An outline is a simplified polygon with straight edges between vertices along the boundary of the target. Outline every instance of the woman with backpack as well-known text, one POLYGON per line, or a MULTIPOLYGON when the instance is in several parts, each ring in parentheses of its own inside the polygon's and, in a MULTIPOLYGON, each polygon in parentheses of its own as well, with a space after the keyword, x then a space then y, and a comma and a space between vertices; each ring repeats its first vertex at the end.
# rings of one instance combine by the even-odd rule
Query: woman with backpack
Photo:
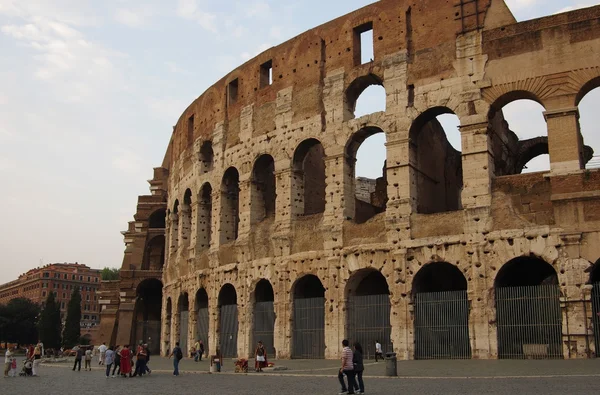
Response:
POLYGON ((183 358, 183 354, 178 342, 176 342, 176 345, 172 351, 172 352, 169 357, 169 358, 174 357, 173 360, 174 370, 173 375, 175 376, 179 376, 179 370, 178 368, 180 360, 183 358))

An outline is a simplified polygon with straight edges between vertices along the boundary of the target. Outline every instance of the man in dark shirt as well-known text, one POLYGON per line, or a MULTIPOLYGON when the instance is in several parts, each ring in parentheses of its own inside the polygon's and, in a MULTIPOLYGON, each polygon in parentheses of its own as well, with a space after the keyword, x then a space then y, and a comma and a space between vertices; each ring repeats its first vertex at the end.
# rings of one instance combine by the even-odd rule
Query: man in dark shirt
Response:
POLYGON ((76 352, 75 360, 74 365, 72 370, 75 371, 76 367, 78 367, 78 369, 76 370, 80 371, 81 367, 81 361, 84 353, 82 347, 78 346, 77 346, 72 350, 76 352))

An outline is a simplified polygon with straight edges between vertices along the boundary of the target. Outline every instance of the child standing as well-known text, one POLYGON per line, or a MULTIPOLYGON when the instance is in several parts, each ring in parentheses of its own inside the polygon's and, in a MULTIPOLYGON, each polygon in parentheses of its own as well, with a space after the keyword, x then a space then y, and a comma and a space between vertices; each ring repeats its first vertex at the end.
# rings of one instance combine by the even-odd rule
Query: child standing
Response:
POLYGON ((16 377, 17 375, 17 361, 16 357, 13 356, 12 358, 11 365, 10 374, 9 372, 10 377, 16 377))
POLYGON ((84 370, 88 370, 91 371, 91 364, 92 356, 92 352, 90 348, 87 348, 86 352, 85 350, 85 361, 84 370))

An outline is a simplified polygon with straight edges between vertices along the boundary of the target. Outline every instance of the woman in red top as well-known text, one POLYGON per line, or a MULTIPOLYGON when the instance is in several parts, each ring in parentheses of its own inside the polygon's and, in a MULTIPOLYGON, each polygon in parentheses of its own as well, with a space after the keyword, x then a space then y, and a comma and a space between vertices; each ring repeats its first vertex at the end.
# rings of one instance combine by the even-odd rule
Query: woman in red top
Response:
POLYGON ((120 367, 121 375, 125 377, 127 377, 127 375, 131 376, 131 369, 132 371, 131 362, 131 352, 129 349, 129 345, 125 345, 119 353, 121 357, 120 362, 121 363, 120 367))

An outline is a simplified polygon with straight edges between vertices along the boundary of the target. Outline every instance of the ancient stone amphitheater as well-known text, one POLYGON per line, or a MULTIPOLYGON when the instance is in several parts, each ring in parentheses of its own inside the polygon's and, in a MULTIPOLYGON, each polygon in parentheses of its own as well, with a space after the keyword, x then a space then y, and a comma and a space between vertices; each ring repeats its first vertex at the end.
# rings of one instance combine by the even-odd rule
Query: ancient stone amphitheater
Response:
POLYGON ((140 196, 135 217, 124 234, 126 249, 119 281, 103 283, 101 338, 119 345, 143 340, 164 354, 179 340, 186 351, 200 338, 212 354, 218 345, 226 357, 247 357, 259 338, 277 358, 338 358, 342 338, 363 342, 367 357, 373 357, 375 340, 404 359, 447 358, 577 358, 594 356, 600 340, 600 295, 594 285, 600 278, 600 171, 585 168, 593 150, 585 146, 580 129, 578 106, 585 94, 600 85, 600 6, 518 23, 502 0, 382 0, 306 32, 249 60, 214 84, 184 110, 175 127, 163 162, 150 182, 151 195, 140 196), (532 99, 543 106, 548 134, 521 141, 504 118, 502 107, 518 99, 532 99), (357 179, 355 172, 356 153, 364 139, 383 132, 387 141, 384 175, 376 180, 357 179), (371 84, 385 87, 386 111, 355 117, 356 100, 371 84), (459 118, 462 152, 453 149, 436 117, 454 113, 459 118), (550 154, 550 171, 521 174, 525 163, 540 154, 550 154), (373 59, 364 62, 361 50, 366 32, 372 32, 373 59))

